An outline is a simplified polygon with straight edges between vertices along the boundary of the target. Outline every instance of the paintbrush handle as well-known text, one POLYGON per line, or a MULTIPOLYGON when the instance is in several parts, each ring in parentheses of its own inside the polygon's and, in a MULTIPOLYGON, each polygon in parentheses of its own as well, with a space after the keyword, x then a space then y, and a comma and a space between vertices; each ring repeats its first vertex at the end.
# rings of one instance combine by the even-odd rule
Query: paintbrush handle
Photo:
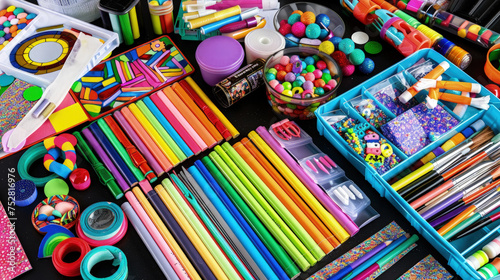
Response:
POLYGON ((452 229, 466 219, 476 210, 476 206, 475 205, 471 205, 465 210, 460 214, 446 224, 441 228, 437 231, 442 236, 443 236, 452 229))
POLYGON ((473 193, 465 197, 464 198, 464 202, 467 204, 483 195, 499 185, 500 185, 500 180, 498 180, 493 182, 481 189, 476 191, 473 193))
POLYGON ((390 186, 396 191, 398 191, 409 184, 415 181, 419 178, 423 176, 433 170, 434 168, 433 164, 429 162, 421 167, 410 174, 401 179, 395 183, 390 186))
POLYGON ((455 202, 459 200, 463 196, 462 191, 451 196, 442 202, 435 206, 431 208, 422 214, 420 215, 426 220, 428 220, 451 205, 455 202))
POLYGON ((450 180, 442 185, 419 198, 415 201, 410 204, 410 206, 414 209, 416 209, 425 204, 436 197, 449 189, 454 186, 454 184, 453 180, 450 180))
POLYGON ((442 175, 445 180, 448 180, 464 170, 473 165, 479 162, 484 159, 487 155, 485 152, 481 152, 483 153, 478 154, 470 159, 458 165, 452 169, 442 175))
POLYGON ((403 197, 408 203, 410 203, 414 201, 423 195, 443 184, 445 181, 442 177, 438 175, 434 180, 418 189, 415 190, 411 193, 403 197))
POLYGON ((417 189, 421 188, 421 187, 426 185, 433 181, 439 174, 434 170, 431 171, 410 184, 406 186, 398 191, 399 194, 404 197, 405 196, 417 189))
POLYGON ((452 229, 442 236, 445 240, 449 240, 461 232, 469 226, 481 219, 481 215, 480 213, 476 213, 471 216, 460 223, 452 229))

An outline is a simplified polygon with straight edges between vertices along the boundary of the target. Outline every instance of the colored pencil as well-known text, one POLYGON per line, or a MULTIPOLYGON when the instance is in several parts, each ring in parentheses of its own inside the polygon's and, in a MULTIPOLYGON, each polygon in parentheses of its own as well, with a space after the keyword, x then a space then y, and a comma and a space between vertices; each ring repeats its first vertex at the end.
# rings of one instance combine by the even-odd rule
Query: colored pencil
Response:
POLYGON ((207 247, 209 251, 215 258, 217 262, 221 267, 229 279, 241 279, 240 275, 233 266, 222 250, 216 243, 216 242, 209 233, 208 231, 194 213, 183 198, 179 191, 172 180, 171 184, 164 184, 164 186, 170 196, 174 202, 181 211, 195 231, 201 238, 204 243, 207 247))
POLYGON ((326 254, 332 251, 334 248, 330 243, 326 237, 317 229, 311 220, 310 221, 301 209, 285 192, 266 170, 250 153, 242 144, 238 142, 233 147, 238 153, 252 169, 256 174, 274 194, 286 208, 295 218, 309 234, 323 251, 326 254))
POLYGON ((155 190, 158 194, 164 204, 168 209, 177 222, 188 237, 194 246, 205 262, 217 279, 223 279, 228 280, 229 278, 225 274, 221 267, 216 260, 200 237, 198 235, 172 199, 167 192, 164 186, 172 184, 168 179, 162 180, 162 184, 155 187, 155 190))
MULTIPOLYGON (((216 278, 202 258, 201 256, 177 222, 173 216, 157 194, 155 190, 153 190, 150 184, 140 182, 139 186, 146 195, 149 201, 172 235, 178 243, 179 246, 189 259, 191 266, 186 269, 191 278, 196 278, 197 273, 195 273, 197 270, 203 279, 216 279, 216 278), (192 271, 195 267, 196 271, 192 271)), ((187 261, 183 258, 183 262, 187 261)))
POLYGON ((332 215, 334 219, 330 219, 330 229, 341 243, 347 240, 352 235, 356 233, 359 229, 352 221, 333 201, 305 172, 278 143, 274 139, 264 127, 258 127, 259 133, 258 135, 254 130, 249 133, 249 137, 256 146, 264 152, 269 159, 269 155, 274 155, 280 158, 283 163, 291 170, 302 183, 296 191, 309 203, 316 201, 320 202, 322 207, 315 206, 319 209, 314 211, 320 216, 319 212, 328 212, 332 215), (329 211, 319 210, 324 207, 329 211), (299 189, 304 186, 307 191, 299 189))
POLYGON ((233 138, 239 137, 240 133, 238 131, 232 124, 218 108, 211 100, 201 89, 191 77, 186 77, 185 79, 187 82, 205 103, 213 112, 230 132, 233 138))
POLYGON ((135 117, 128 107, 124 107, 120 111, 124 118, 142 140, 149 150, 159 163, 163 170, 166 172, 173 168, 173 165, 161 151, 160 149, 143 127, 135 117))
MULTIPOLYGON (((174 269, 181 280, 182 279, 201 279, 199 275, 194 268, 172 235, 158 215, 150 203, 145 196, 140 187, 135 187, 131 189, 133 193, 148 216, 151 220, 158 231, 168 246, 172 251, 181 266, 175 266, 174 269)), ((138 183, 141 184, 150 184, 144 180, 138 183)))
POLYGON ((357 277, 352 278, 352 280, 360 280, 368 278, 368 277, 376 271, 384 266, 388 263, 393 260, 400 254, 407 249, 412 245, 419 239, 418 235, 414 235, 411 237, 403 243, 393 250, 386 255, 385 255, 368 268, 356 276, 357 277))
POLYGON ((209 157, 204 157, 201 164, 195 163, 202 171, 204 166, 208 172, 203 172, 205 177, 215 179, 216 183, 212 181, 211 185, 213 189, 231 211, 252 239, 256 245, 262 243, 265 247, 258 245, 259 249, 267 259, 269 264, 273 265, 273 269, 282 279, 283 277, 280 271, 284 270, 286 278, 293 278, 300 274, 300 271, 285 250, 281 247, 262 223, 243 200, 215 165, 209 157), (277 261, 277 266, 273 264, 277 261), (251 229, 244 225, 247 224, 251 229))
POLYGON ((230 168, 226 163, 230 161, 223 151, 214 151, 208 155, 221 171, 245 202, 266 226, 267 228, 292 258, 301 269, 303 271, 307 270, 311 265, 302 253, 303 252, 309 255, 308 259, 316 260, 313 257, 302 244, 302 252, 294 245, 300 243, 297 238, 294 244, 276 223, 259 203, 248 191, 239 179, 233 172, 233 168, 230 168), (221 154, 226 156, 222 158, 221 154))
POLYGON ((484 217, 480 220, 472 224, 466 228, 461 233, 450 239, 450 241, 453 241, 464 237, 475 232, 484 227, 496 221, 500 218, 500 212, 498 212, 488 217, 484 217))
POLYGON ((138 200, 132 192, 126 192, 125 196, 130 204, 141 220, 156 243, 159 247, 165 257, 166 257, 174 272, 169 274, 169 278, 174 279, 180 279, 179 274, 183 275, 181 274, 182 267, 170 248, 162 237, 160 233, 142 207, 138 200))
POLYGON ((359 266, 377 254, 384 249, 393 242, 393 240, 389 240, 381 243, 367 252, 362 256, 340 270, 330 277, 329 276, 328 280, 340 280, 346 276, 359 266))
MULTIPOLYGON (((199 193, 208 199, 218 211, 222 217, 227 223, 239 241, 245 249, 249 256, 247 258, 252 260, 262 273, 257 277, 260 278, 275 279, 277 276, 250 239, 242 228, 230 212, 211 188, 207 180, 203 176, 199 169, 195 166, 191 166, 188 170, 198 185, 193 187, 199 187, 200 189, 199 193)), ((257 271, 255 267, 253 271, 257 271)))
POLYGON ((276 196, 251 168, 229 143, 226 142, 221 145, 222 148, 235 164, 238 169, 247 177, 253 186, 253 187, 248 190, 255 196, 260 196, 267 201, 276 212, 290 228, 314 257, 316 260, 320 260, 326 255, 323 251, 309 234, 281 202, 276 196))

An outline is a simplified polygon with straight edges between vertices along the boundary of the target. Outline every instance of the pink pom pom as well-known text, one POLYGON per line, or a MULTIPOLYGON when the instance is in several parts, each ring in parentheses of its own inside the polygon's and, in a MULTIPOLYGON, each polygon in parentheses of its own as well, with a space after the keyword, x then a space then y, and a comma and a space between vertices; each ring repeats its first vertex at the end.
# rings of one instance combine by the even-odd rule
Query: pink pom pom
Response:
POLYGON ((281 25, 278 31, 284 36, 290 33, 291 33, 292 27, 293 26, 287 23, 286 23, 282 25, 281 25))
POLYGON ((306 28, 305 24, 304 24, 301 22, 297 22, 293 24, 291 30, 292 33, 295 37, 300 38, 304 37, 306 28))
POLYGON ((355 70, 355 66, 351 64, 349 65, 345 65, 347 66, 342 67, 342 72, 344 76, 349 76, 353 74, 355 70))
POLYGON ((282 93, 284 89, 283 85, 281 84, 277 84, 279 85, 276 85, 274 89, 279 93, 282 93))
POLYGON ((288 24, 288 23, 287 19, 284 19, 280 21, 280 26, 283 26, 284 24, 288 24))
POLYGON ((311 72, 305 74, 305 80, 307 81, 311 81, 312 83, 315 79, 315 75, 311 72))
POLYGON ((290 61, 290 57, 285 55, 286 56, 282 56, 280 60, 280 64, 286 67, 289 63, 290 61))
POLYGON ((332 79, 326 84, 332 88, 335 88, 337 85, 337 81, 334 79, 332 79))
POLYGON ((275 80, 271 80, 270 82, 269 80, 269 85, 273 88, 275 88, 279 83, 279 81, 275 80))
POLYGON ((323 74, 321 70, 317 69, 312 72, 314 74, 315 78, 315 79, 319 79, 321 78, 323 74))

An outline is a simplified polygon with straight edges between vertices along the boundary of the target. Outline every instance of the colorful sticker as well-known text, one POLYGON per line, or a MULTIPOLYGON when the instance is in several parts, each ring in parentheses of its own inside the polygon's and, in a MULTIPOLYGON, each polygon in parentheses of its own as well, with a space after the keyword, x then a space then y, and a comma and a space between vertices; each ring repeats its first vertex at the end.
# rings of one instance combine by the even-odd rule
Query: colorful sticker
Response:
POLYGON ((428 255, 409 270, 397 280, 415 280, 419 279, 434 280, 444 280, 454 278, 432 255, 428 255))

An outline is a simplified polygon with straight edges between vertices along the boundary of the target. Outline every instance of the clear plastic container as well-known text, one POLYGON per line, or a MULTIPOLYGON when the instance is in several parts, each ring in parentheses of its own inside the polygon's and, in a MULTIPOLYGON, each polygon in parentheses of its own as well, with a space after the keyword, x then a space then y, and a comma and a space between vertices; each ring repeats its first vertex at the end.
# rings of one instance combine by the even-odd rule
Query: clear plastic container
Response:
MULTIPOLYGON (((295 2, 282 6, 276 14, 274 18, 274 25, 276 30, 278 31, 280 27, 280 23, 283 19, 287 20, 292 13, 296 10, 299 10, 303 12, 310 11, 316 15, 321 14, 326 14, 330 19, 330 24, 327 28, 336 36, 342 38, 344 34, 345 30, 345 26, 344 22, 340 16, 335 12, 329 8, 319 4, 307 2, 295 2)), ((286 43, 286 47, 298 46, 295 42, 285 37, 286 43)))
POLYGON ((320 59, 325 61, 327 65, 327 69, 330 71, 332 78, 336 80, 337 84, 332 90, 325 92, 322 96, 310 98, 295 98, 284 95, 278 92, 270 86, 269 82, 265 78, 266 89, 266 93, 270 104, 274 111, 285 118, 302 120, 315 118, 314 111, 321 105, 327 102, 336 96, 337 89, 339 88, 342 78, 342 73, 338 65, 335 60, 325 53, 321 52, 317 49, 309 47, 291 47, 277 52, 270 56, 266 62, 264 73, 266 73, 268 69, 279 63, 282 56, 287 55, 287 56, 298 55, 302 57, 318 55, 320 59))

